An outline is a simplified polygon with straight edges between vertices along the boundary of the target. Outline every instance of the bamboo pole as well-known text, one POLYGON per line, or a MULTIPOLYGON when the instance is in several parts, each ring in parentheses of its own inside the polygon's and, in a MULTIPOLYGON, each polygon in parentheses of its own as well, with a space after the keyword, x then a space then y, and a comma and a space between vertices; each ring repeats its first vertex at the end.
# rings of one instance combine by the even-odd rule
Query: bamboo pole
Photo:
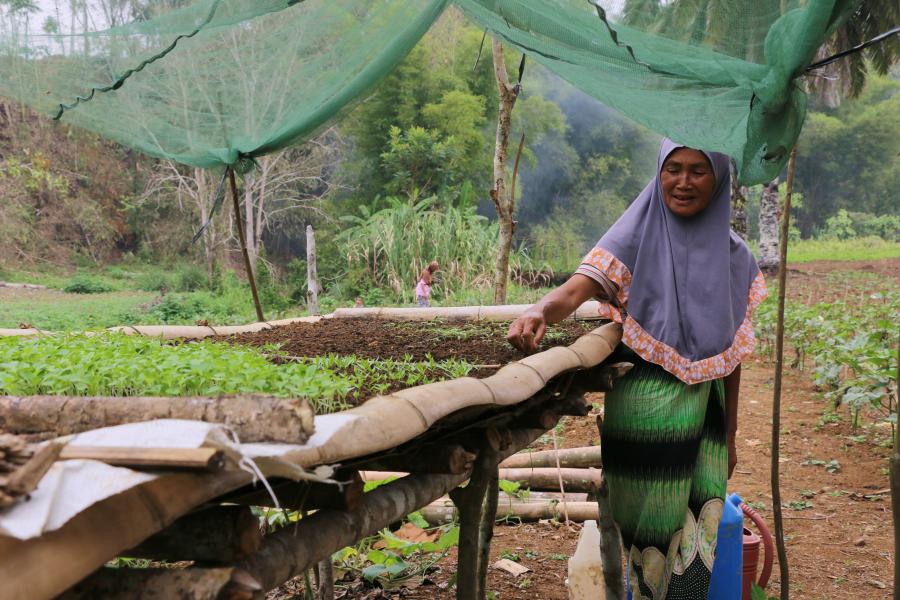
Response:
POLYGON ((311 225, 307 225, 306 230, 307 275, 307 303, 309 314, 315 316, 320 314, 318 303, 318 286, 316 256, 316 251, 315 234, 311 225))
POLYGON ((551 450, 541 451, 527 451, 515 454, 502 462, 499 468, 548 468, 556 466, 556 457, 558 456, 560 466, 566 468, 598 468, 602 466, 601 449, 600 445, 587 447, 563 449, 556 451, 551 450))
POLYGON ((791 153, 787 169, 787 181, 782 215, 779 263, 779 288, 776 333, 776 357, 773 399, 773 408, 771 446, 771 484, 774 513, 775 535, 780 573, 780 600, 788 600, 790 595, 789 572, 784 535, 779 476, 781 394, 782 390, 784 347, 784 317, 786 293, 787 253, 789 238, 791 199, 797 150, 795 146, 791 153))
MULTIPOLYGON (((563 521, 565 517, 558 499, 535 501, 512 501, 508 498, 500 497, 498 501, 497 509, 495 513, 495 520, 514 519, 526 522, 531 522, 548 519, 563 521)), ((459 516, 457 506, 433 503, 418 510, 419 514, 432 526, 438 526, 453 522, 459 516)), ((598 508, 596 502, 584 501, 571 501, 568 503, 569 521, 580 523, 589 520, 598 520, 598 508)))
MULTIPOLYGON (((561 475, 566 490, 579 493, 593 493, 599 488, 602 477, 602 470, 593 468, 583 469, 565 468, 559 469, 549 468, 498 468, 499 479, 519 483, 521 487, 536 491, 561 491, 558 479, 561 475)), ((400 471, 362 471, 361 475, 364 481, 378 481, 393 477, 405 477, 408 473, 400 471)))
POLYGON ((227 167, 230 186, 232 194, 234 215, 246 271, 251 290, 257 317, 261 321, 265 321, 257 290, 254 272, 247 248, 246 239, 241 219, 240 204, 238 196, 234 171, 232 166, 227 167))
MULTIPOLYGON (((898 445, 897 424, 893 423, 892 428, 893 451, 890 464, 890 478, 891 500, 894 534, 894 589, 893 596, 894 600, 900 600, 900 561, 896 560, 900 550, 900 449, 898 445)), ((897 352, 897 370, 895 382, 895 396, 893 404, 893 411, 895 415, 900 413, 900 339, 898 339, 897 352)))

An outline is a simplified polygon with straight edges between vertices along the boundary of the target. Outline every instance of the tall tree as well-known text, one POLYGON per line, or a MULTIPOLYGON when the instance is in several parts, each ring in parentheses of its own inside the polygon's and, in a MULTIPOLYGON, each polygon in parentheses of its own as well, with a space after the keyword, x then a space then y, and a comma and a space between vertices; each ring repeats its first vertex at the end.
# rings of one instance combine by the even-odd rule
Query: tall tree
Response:
POLYGON ((500 228, 494 278, 494 304, 504 304, 506 300, 509 269, 509 256, 516 224, 513 218, 515 210, 515 185, 506 185, 508 152, 511 118, 511 114, 521 89, 518 84, 510 84, 504 57, 503 47, 498 39, 493 39, 492 44, 493 61, 499 96, 498 119, 493 167, 494 173, 494 185, 490 192, 498 215, 500 228))

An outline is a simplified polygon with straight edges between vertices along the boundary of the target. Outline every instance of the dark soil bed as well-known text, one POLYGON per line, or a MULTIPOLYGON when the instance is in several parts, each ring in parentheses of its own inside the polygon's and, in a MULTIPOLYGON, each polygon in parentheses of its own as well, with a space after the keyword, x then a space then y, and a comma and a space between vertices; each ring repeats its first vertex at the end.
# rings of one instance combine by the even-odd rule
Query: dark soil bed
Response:
MULTIPOLYGON (((523 354, 507 343, 506 338, 509 323, 453 323, 445 321, 410 322, 346 319, 324 319, 316 323, 296 323, 259 332, 216 338, 230 343, 257 346, 276 344, 289 356, 315 357, 328 354, 351 355, 364 358, 424 361, 429 356, 436 360, 459 359, 478 365, 501 365, 523 358, 523 354)), ((559 345, 569 345, 586 332, 598 326, 597 322, 579 322, 567 320, 548 329, 540 350, 559 345)))

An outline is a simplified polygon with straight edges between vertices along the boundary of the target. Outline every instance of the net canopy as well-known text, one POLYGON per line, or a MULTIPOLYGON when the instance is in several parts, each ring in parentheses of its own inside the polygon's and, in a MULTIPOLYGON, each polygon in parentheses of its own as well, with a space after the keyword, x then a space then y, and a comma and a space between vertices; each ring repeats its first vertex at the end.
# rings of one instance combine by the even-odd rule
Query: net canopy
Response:
POLYGON ((514 0, 149 0, 130 2, 109 0, 79 17, 73 8, 68 26, 61 17, 45 21, 39 33, 22 18, 42 9, 31 2, 10 3, 0 27, 0 95, 20 101, 47 115, 67 121, 144 153, 198 167, 234 166, 243 171, 253 159, 306 138, 368 91, 398 64, 450 4, 456 5, 476 24, 626 116, 685 145, 728 153, 736 160, 742 182, 750 184, 771 180, 780 172, 801 129, 807 100, 797 81, 823 41, 856 6, 856 0, 514 0), (91 23, 93 31, 71 32, 75 23, 91 23))

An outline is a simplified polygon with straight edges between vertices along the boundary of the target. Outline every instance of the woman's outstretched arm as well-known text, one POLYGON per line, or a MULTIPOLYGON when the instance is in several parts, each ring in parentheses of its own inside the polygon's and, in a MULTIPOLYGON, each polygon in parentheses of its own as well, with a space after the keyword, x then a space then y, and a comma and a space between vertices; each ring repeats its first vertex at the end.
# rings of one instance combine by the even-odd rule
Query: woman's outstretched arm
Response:
POLYGON ((530 353, 536 350, 548 326, 560 321, 572 313, 583 302, 593 297, 604 297, 603 288, 598 282, 585 275, 575 274, 564 283, 564 284, 550 292, 527 310, 510 325, 507 338, 510 343, 521 351, 530 353))
POLYGON ((732 373, 725 377, 726 423, 726 440, 728 451, 728 477, 731 477, 737 463, 736 442, 735 440, 737 428, 738 402, 741 373, 741 365, 739 364, 732 373))

